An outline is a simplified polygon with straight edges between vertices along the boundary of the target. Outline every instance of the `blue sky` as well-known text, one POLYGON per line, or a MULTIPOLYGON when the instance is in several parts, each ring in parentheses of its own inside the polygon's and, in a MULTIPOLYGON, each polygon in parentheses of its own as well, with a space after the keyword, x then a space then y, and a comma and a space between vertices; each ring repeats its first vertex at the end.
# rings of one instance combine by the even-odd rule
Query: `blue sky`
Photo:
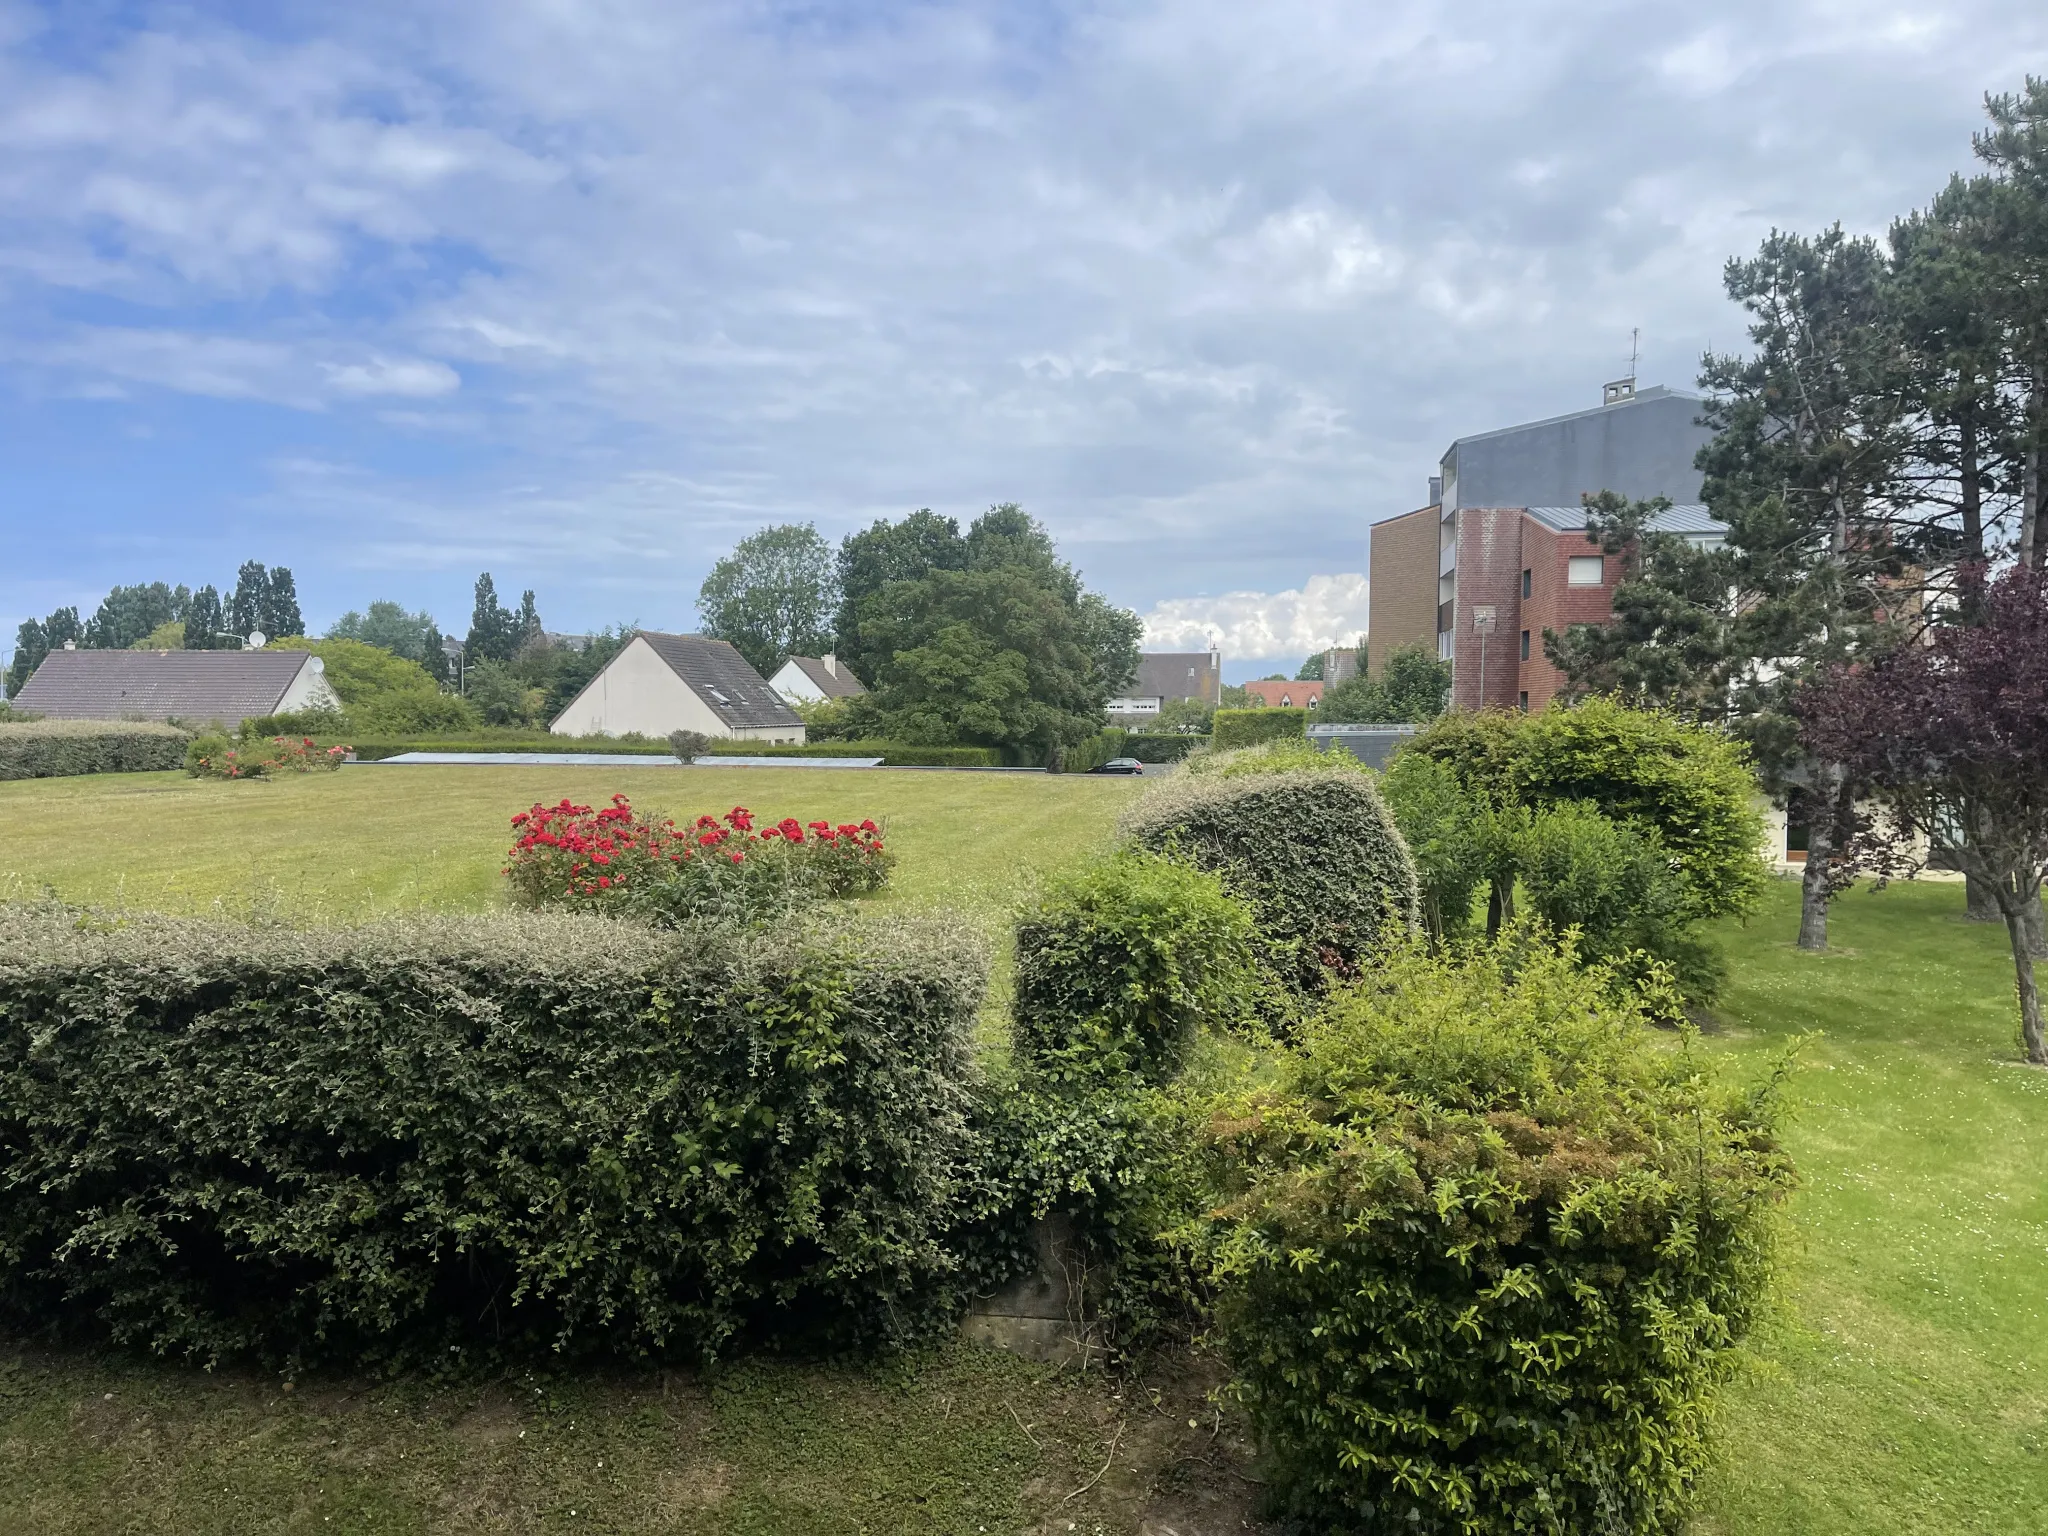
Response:
POLYGON ((1355 632, 1363 621, 1368 523, 1418 503, 1429 468, 1452 436, 1594 403, 1643 328, 1645 382, 1689 383, 1701 348, 1739 342, 1719 269, 1773 227, 1881 229, 1967 164, 1982 93, 2048 70, 2048 7, 2011 0, 1896 5, 1737 0, 1712 8, 1610 3, 914 4, 835 6, 638 0, 36 5, 0 3, 0 649, 21 619, 131 581, 222 582, 244 558, 292 566, 313 624, 386 596, 464 627, 475 572, 536 591, 550 627, 690 627, 703 571, 764 522, 813 520, 828 536, 924 505, 963 516, 1014 498, 1046 520, 1095 586, 1146 614, 1162 648, 1220 638, 1236 676, 1355 632))

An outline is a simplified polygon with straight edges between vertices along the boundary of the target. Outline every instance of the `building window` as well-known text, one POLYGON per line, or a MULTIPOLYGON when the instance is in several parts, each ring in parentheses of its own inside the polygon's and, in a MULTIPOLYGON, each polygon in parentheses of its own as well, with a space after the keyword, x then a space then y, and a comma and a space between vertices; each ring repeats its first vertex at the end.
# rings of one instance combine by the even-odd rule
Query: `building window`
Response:
POLYGON ((1567 581, 1570 587, 1596 587, 1601 585, 1603 580, 1603 557, 1595 556, 1572 556, 1569 561, 1567 581))
POLYGON ((1531 649, 1531 632, 1525 629, 1520 632, 1519 651, 1519 659, 1525 662, 1530 659, 1531 649))
POLYGON ((1526 567, 1521 574, 1521 597, 1526 600, 1532 596, 1532 571, 1526 567))
POLYGON ((1526 690, 1518 692, 1518 707, 1522 712, 1527 713, 1529 708, 1529 696, 1526 690))

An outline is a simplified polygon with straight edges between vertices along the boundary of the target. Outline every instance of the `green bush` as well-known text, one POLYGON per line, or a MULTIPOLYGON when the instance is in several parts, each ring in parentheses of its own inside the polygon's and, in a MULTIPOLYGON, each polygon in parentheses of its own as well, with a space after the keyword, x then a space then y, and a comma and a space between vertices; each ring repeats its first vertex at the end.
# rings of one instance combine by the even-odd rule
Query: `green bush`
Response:
POLYGON ((1706 1455, 1712 1393, 1763 1303, 1790 1168, 1775 1139, 1773 1084, 1744 1094, 1724 1088, 1697 1053, 1651 1045, 1641 1012, 1607 982, 1544 945, 1459 963, 1403 954, 1369 987, 1348 992, 1306 1030, 1281 1091, 1247 1094, 1212 1115, 1216 1175, 1229 1197, 1212 1232, 1220 1297, 1217 1325, 1285 1506, 1311 1528, 1475 1536, 1560 1532, 1673 1533, 1681 1529, 1706 1455))
POLYGON ((1295 991, 1309 996, 1323 991, 1333 976, 1351 976, 1382 946, 1405 935, 1416 918, 1416 874, 1408 850, 1367 774, 1296 770, 1242 776, 1178 774, 1149 791, 1124 815, 1121 830, 1141 847, 1174 854, 1216 874, 1252 908, 1258 926, 1257 946, 1265 963, 1295 991))
POLYGON ((315 933, 39 907, 0 907, 0 1305, 17 1325, 75 1324, 175 1357, 359 1362, 546 1350, 711 1356, 748 1337, 827 1346, 902 1337, 949 1316, 956 1263, 944 1244, 958 1217, 970 1039, 985 967, 972 934, 927 922, 660 935, 632 925, 545 915, 407 921, 315 933))
POLYGON ((1308 714, 1306 710, 1286 708, 1245 708, 1241 709, 1219 709, 1215 712, 1212 730, 1213 747, 1219 751, 1250 746, 1277 739, 1305 736, 1308 714))
POLYGON ((1201 753, 1187 759, 1190 774, 1227 777, 1293 771, 1369 774, 1371 770, 1349 751, 1340 749, 1324 751, 1303 738, 1282 738, 1251 747, 1201 753))
POLYGON ((34 719, 0 722, 0 780, 71 776, 98 773, 173 770, 183 765, 189 734, 172 726, 148 722, 34 719))
POLYGON ((822 757, 882 757, 884 767, 1001 767, 1002 755, 997 749, 977 746, 933 746, 874 740, 855 740, 791 746, 776 746, 753 743, 726 743, 719 749, 726 755, 822 757))
POLYGON ((669 733, 666 739, 667 744, 679 761, 686 764, 691 763, 698 757, 708 753, 711 746, 711 739, 706 733, 688 730, 678 730, 669 733))
POLYGON ((1128 734, 1120 728, 1108 728, 1074 745, 1061 749, 1054 760, 1058 771, 1072 773, 1087 772, 1117 757, 1128 755, 1126 749, 1128 734))
POLYGON ((1466 790, 1456 773, 1445 763, 1422 753, 1396 753, 1381 781, 1382 792, 1413 857, 1417 871, 1422 921, 1434 941, 1461 935, 1469 924, 1475 896, 1489 878, 1485 833, 1493 818, 1492 808, 1466 790))
POLYGON ((1042 1073, 1055 1078, 1132 1074, 1158 1079, 1177 1065, 1192 1033, 1204 1019, 1225 1019, 1237 1011, 1252 971, 1252 914, 1211 874, 1157 855, 1126 851, 1057 881, 1017 925, 1014 1012, 1017 1047, 1042 1073))
POLYGON ((1160 764, 1181 761, 1192 753, 1210 745, 1210 736, 1198 734, 1167 734, 1134 732, 1126 736, 1125 753, 1146 764, 1160 764))

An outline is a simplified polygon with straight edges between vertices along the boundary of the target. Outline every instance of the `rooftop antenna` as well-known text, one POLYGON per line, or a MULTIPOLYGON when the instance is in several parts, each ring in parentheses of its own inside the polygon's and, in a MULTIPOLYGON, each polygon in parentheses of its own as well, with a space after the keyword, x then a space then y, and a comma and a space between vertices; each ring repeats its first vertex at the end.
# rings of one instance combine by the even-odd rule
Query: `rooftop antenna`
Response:
POLYGON ((1633 381, 1637 378, 1639 357, 1640 327, 1634 327, 1631 332, 1631 356, 1628 374, 1629 380, 1633 381))
POLYGON ((1631 328, 1631 356, 1628 373, 1625 378, 1608 383, 1603 388, 1603 405, 1614 405, 1632 400, 1635 396, 1639 350, 1640 328, 1631 328))

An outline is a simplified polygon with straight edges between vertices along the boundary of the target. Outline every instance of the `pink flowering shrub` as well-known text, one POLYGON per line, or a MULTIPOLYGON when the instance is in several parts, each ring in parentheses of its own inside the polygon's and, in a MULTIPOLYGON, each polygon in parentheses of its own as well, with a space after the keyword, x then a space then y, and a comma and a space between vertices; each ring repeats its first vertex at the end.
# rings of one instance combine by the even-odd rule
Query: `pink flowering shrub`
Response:
POLYGON ((186 766, 189 775, 233 780, 263 777, 285 772, 307 773, 337 770, 353 748, 343 745, 320 749, 311 737, 296 738, 280 735, 261 743, 233 742, 218 736, 196 738, 188 750, 186 766))

